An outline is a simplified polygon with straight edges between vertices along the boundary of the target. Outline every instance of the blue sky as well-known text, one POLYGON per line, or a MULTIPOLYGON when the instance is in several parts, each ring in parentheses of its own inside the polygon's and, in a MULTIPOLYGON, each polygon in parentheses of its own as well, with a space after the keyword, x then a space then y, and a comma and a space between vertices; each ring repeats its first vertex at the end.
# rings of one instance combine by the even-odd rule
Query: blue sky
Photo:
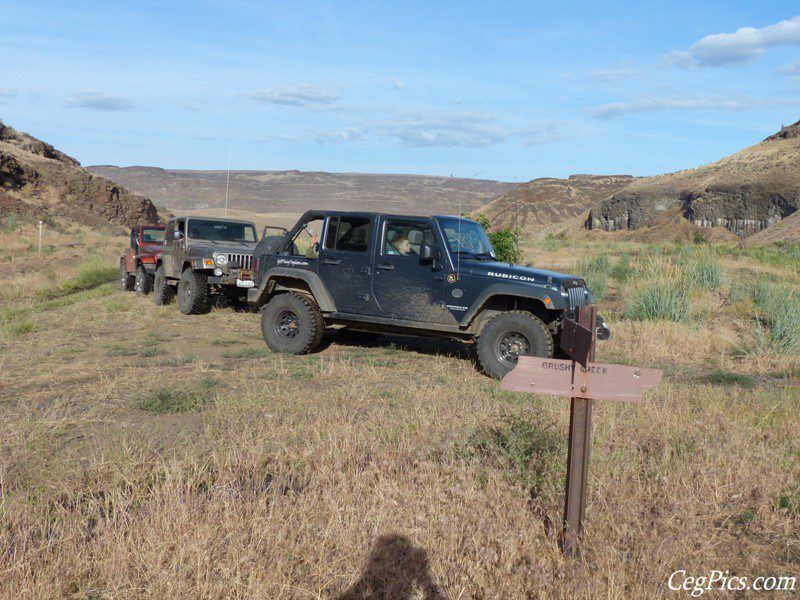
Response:
POLYGON ((0 2, 0 120, 48 141, 86 164, 149 165, 173 168, 226 169, 230 147, 233 169, 283 169, 435 174, 523 181, 537 177, 587 173, 655 174, 704 164, 751 144, 800 117, 800 5, 796 2, 469 2, 106 2, 0 2))

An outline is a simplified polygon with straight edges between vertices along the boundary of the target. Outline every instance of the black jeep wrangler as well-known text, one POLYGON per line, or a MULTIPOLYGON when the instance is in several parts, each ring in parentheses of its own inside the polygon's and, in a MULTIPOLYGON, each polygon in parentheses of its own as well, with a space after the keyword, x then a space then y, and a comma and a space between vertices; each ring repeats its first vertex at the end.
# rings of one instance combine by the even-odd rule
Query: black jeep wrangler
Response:
MULTIPOLYGON (((265 237, 256 247, 254 265, 256 287, 248 291, 248 301, 258 307, 264 306, 261 323, 264 340, 273 351, 301 354, 311 352, 320 343, 326 324, 364 332, 448 337, 477 344, 478 359, 487 374, 500 379, 515 366, 519 355, 553 356, 564 316, 574 315, 576 307, 594 303, 594 297, 582 278, 546 270, 527 268, 498 261, 483 226, 468 219, 444 216, 428 217, 309 210, 287 234, 265 237), (322 233, 319 237, 307 235, 312 223, 322 233)), ((598 318, 599 338, 606 338, 610 333, 602 318, 598 318)))
POLYGON ((156 305, 168 304, 177 295, 179 309, 185 314, 199 314, 207 311, 209 307, 209 297, 212 291, 232 299, 244 300, 248 289, 254 287, 252 272, 253 251, 258 241, 256 228, 253 222, 211 217, 190 216, 172 218, 167 222, 163 252, 157 256, 153 287, 153 298, 156 305))

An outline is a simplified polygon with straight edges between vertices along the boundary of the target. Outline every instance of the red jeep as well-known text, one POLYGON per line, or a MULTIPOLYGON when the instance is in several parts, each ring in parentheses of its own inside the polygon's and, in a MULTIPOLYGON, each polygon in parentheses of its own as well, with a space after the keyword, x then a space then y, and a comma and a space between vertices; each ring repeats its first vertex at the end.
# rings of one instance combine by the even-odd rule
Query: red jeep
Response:
POLYGON ((140 295, 146 295, 152 290, 157 258, 163 248, 165 225, 147 225, 131 229, 131 243, 130 248, 120 259, 120 280, 122 289, 126 291, 134 290, 140 295))

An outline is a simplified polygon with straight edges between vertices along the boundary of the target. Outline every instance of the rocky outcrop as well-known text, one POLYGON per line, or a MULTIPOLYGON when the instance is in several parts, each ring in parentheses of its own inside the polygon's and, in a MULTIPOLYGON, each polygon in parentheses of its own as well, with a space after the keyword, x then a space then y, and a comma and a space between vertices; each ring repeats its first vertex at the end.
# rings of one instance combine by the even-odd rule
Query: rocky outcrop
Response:
POLYGON ((661 215, 667 213, 680 216, 696 226, 706 228, 714 227, 725 228, 740 236, 750 236, 770 227, 797 211, 800 206, 800 120, 757 144, 709 165, 685 171, 643 178, 632 182, 623 189, 592 205, 584 225, 588 229, 615 231, 651 226, 657 219, 663 226, 661 215))
POLYGON ((793 190, 781 190, 759 185, 726 186, 721 185, 690 193, 686 199, 683 212, 684 216, 694 224, 701 227, 724 227, 740 236, 752 235, 776 223, 795 212, 800 206, 800 192, 793 190))
POLYGON ((18 132, 0 122, 0 190, 4 190, 4 205, 19 207, 20 203, 29 206, 29 213, 65 216, 92 225, 107 223, 129 226, 145 223, 156 223, 159 219, 158 210, 149 199, 131 192, 105 178, 93 175, 81 167, 78 161, 59 151, 52 146, 27 134, 18 132))

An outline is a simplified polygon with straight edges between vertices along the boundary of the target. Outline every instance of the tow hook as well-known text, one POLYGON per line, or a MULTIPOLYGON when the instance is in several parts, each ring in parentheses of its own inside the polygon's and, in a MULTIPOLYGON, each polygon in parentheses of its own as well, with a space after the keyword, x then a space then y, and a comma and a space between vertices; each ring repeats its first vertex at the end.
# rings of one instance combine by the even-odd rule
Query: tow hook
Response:
POLYGON ((603 341, 608 340, 611 336, 611 332, 610 328, 605 320, 603 316, 598 314, 596 317, 596 335, 597 339, 603 341))

